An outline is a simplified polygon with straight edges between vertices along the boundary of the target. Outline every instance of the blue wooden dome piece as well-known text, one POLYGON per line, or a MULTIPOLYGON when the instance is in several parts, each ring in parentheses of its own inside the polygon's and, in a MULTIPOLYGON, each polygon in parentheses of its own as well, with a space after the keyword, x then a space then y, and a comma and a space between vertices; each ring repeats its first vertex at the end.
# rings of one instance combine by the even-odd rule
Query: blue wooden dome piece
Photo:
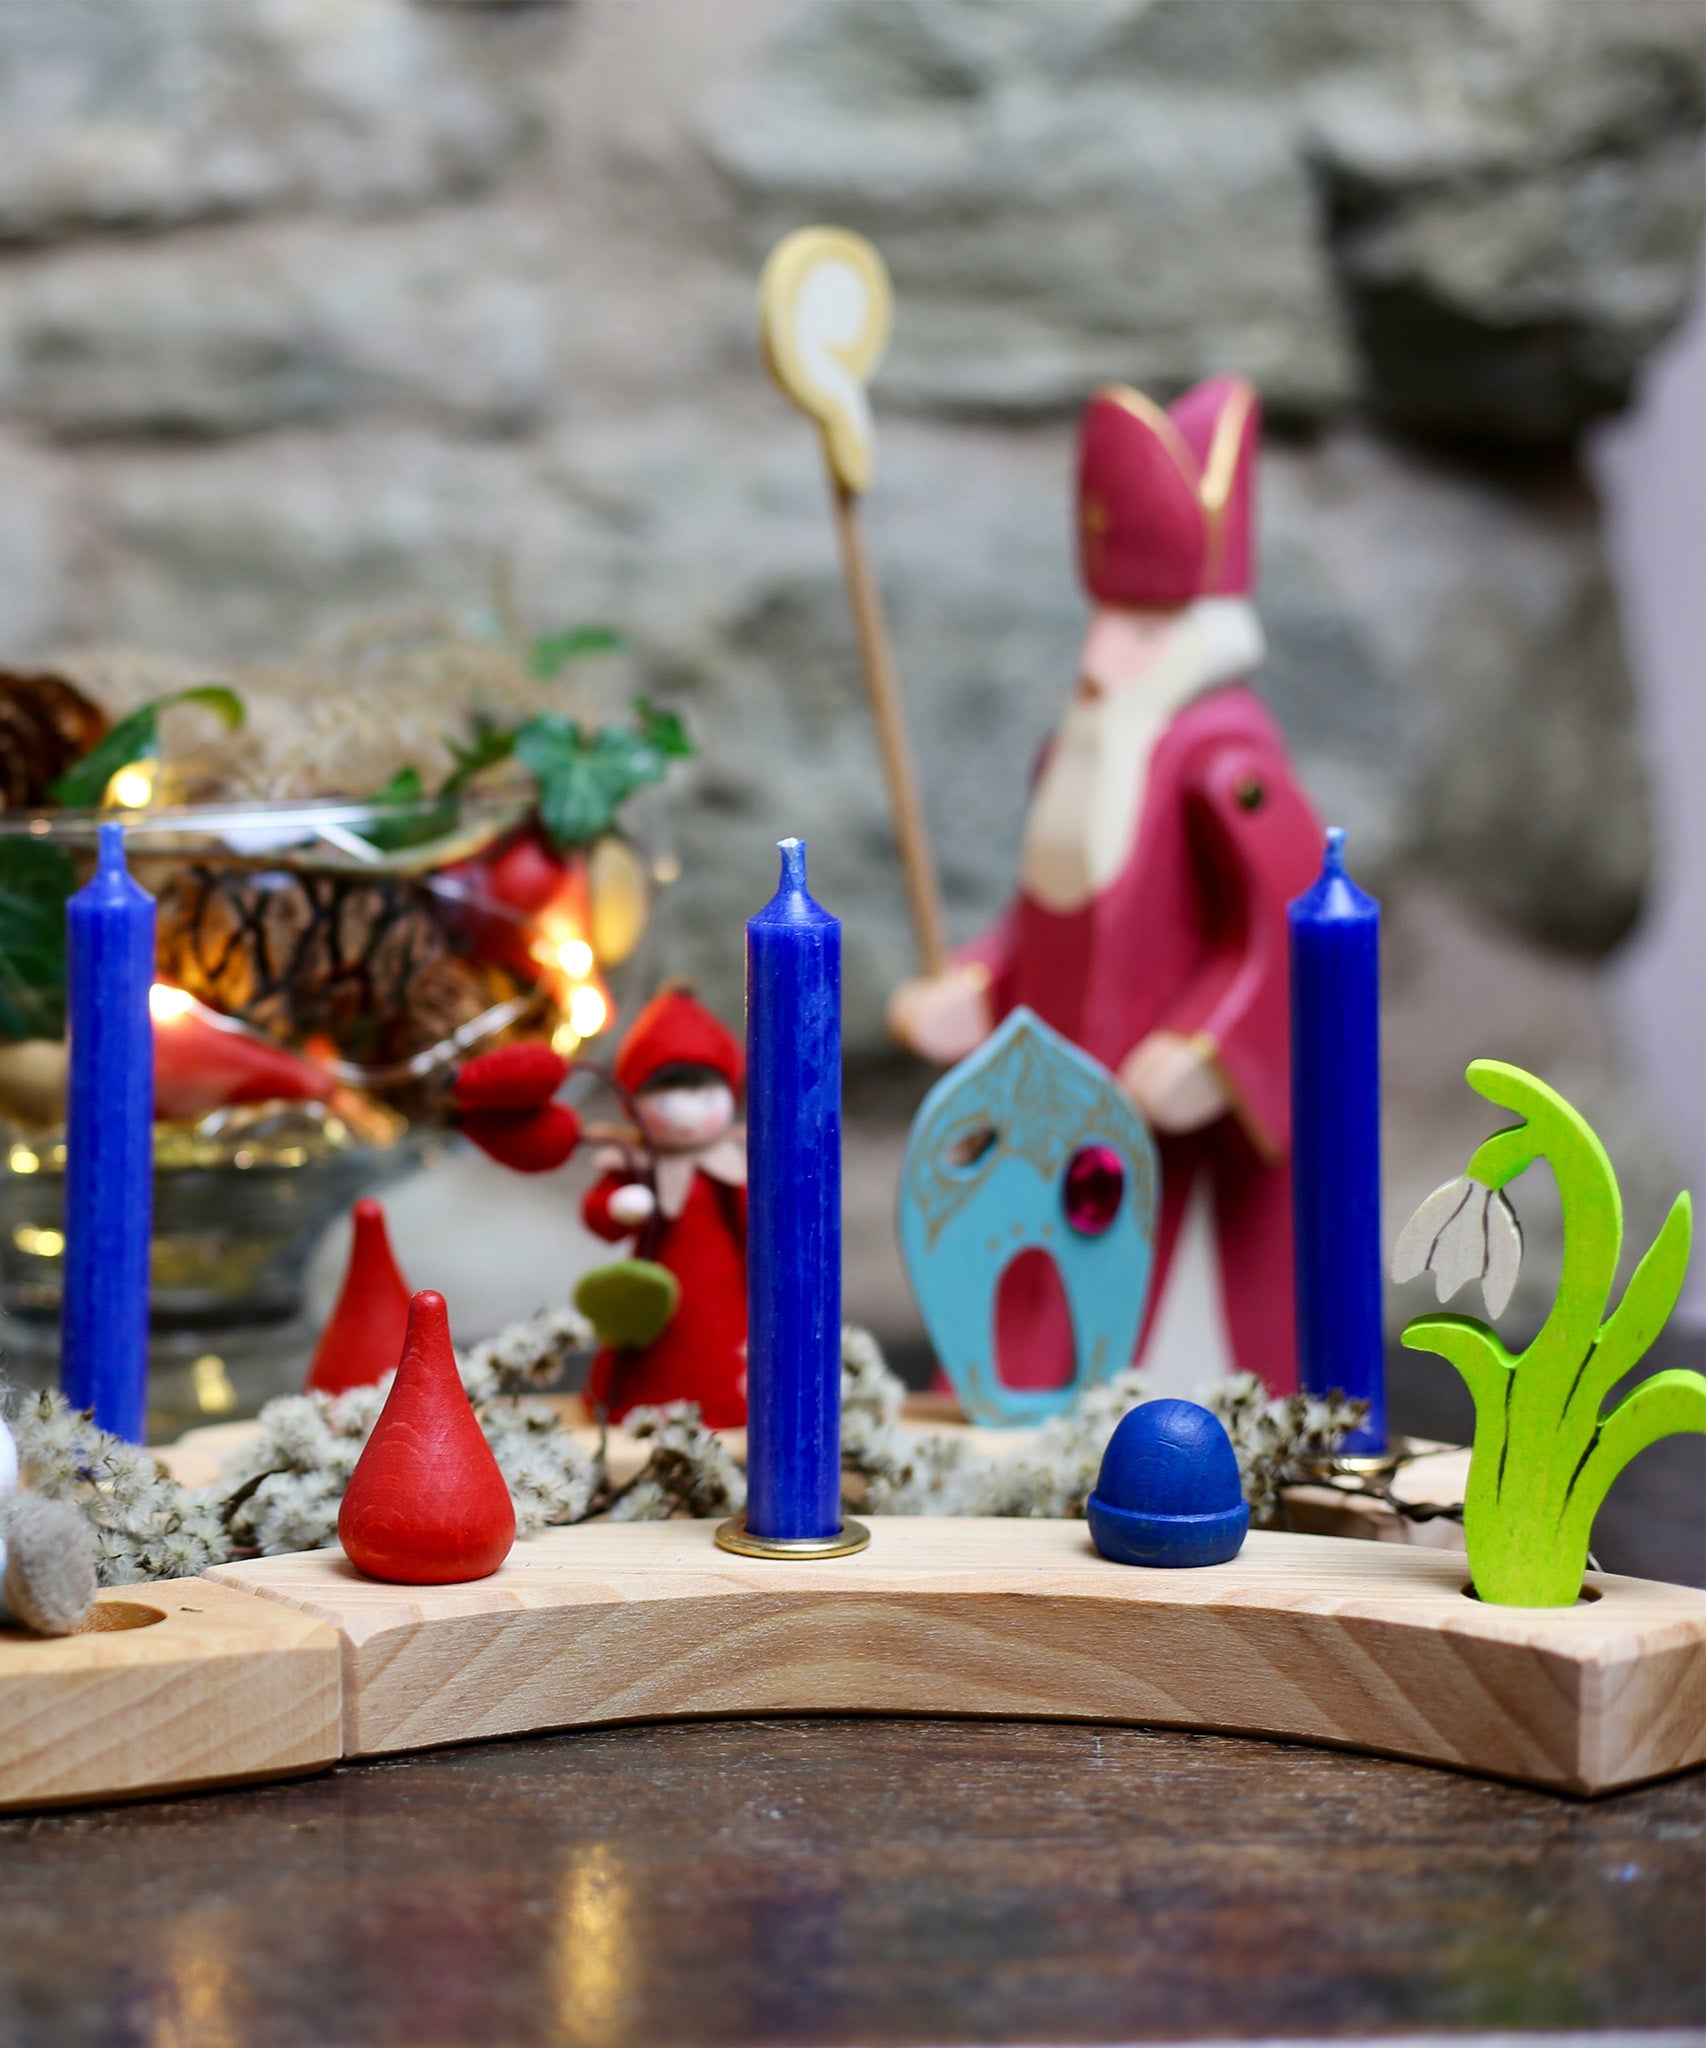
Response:
POLYGON ((1155 1567, 1196 1567, 1224 1562, 1237 1555, 1249 1527, 1249 1509, 1242 1497, 1236 1457, 1224 1426, 1210 1411, 1193 1402, 1168 1398, 1146 1402, 1122 1417, 1105 1451, 1096 1487, 1086 1504, 1090 1532, 1100 1554, 1114 1562, 1155 1567))

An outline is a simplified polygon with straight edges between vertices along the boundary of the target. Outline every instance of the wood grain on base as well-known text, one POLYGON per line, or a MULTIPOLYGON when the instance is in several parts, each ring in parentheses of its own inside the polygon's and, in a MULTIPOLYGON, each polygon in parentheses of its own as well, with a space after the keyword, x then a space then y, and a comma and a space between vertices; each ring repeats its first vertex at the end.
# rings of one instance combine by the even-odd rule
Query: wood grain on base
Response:
POLYGON ((340 1743, 339 1639, 326 1624, 196 1578, 108 1590, 99 1596, 91 1624, 72 1636, 48 1639, 0 1628, 0 1808, 64 1804, 287 1776, 335 1763, 340 1743))
POLYGON ((581 1526, 519 1543, 501 1572, 474 1585, 411 1589, 362 1580, 335 1549, 218 1568, 215 1579, 334 1623, 344 1636, 345 1754, 384 1753, 562 1726, 774 1712, 868 1712, 1082 1719, 1219 1730, 1342 1745, 1588 1794, 1676 1771, 1706 1757, 1706 1593, 1595 1574, 1596 1600, 1562 1611, 1494 1609, 1466 1597, 1463 1559, 1399 1546, 1255 1532, 1235 1562, 1201 1571, 1148 1571, 1109 1564, 1094 1553, 1082 1522, 876 1518, 866 1553, 821 1563, 744 1561, 714 1549, 711 1522, 581 1526))

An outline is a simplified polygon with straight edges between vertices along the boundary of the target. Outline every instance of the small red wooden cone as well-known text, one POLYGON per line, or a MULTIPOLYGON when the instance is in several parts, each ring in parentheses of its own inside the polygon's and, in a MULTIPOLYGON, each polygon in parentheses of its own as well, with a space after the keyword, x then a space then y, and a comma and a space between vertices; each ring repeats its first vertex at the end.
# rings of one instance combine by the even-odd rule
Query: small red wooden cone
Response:
POLYGON ((352 1205, 353 1237, 342 1291, 316 1347, 305 1389, 333 1395, 374 1383, 398 1367, 409 1321, 410 1293, 390 1247, 383 1208, 376 1200, 362 1199, 352 1205))
POLYGON ((339 1515, 338 1534, 349 1561, 369 1577, 401 1584, 459 1583, 486 1577, 501 1567, 515 1540, 515 1516, 508 1488, 471 1407, 454 1360, 444 1297, 424 1290, 410 1301, 407 1336, 396 1381, 351 1478, 339 1515))

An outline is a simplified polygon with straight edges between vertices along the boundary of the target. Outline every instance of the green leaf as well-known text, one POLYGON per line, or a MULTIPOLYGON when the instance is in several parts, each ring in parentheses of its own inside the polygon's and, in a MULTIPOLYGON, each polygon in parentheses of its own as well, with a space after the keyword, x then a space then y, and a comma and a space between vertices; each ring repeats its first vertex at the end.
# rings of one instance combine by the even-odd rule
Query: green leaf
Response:
POLYGON ((63 848, 32 839, 0 839, 0 1036, 9 1041, 60 1037, 64 1027, 65 957, 65 903, 75 887, 74 863, 63 848))
POLYGON ((588 1318, 601 1342, 616 1349, 644 1348, 656 1341, 673 1318, 679 1305, 680 1289, 676 1275, 656 1262, 636 1258, 616 1262, 585 1272, 574 1290, 574 1305, 588 1318))
POLYGON ((158 722, 161 711, 180 703, 198 703, 215 712, 230 731, 242 726, 246 714, 240 697, 225 685, 204 685, 176 692, 145 704, 112 727, 103 739, 57 779, 48 792, 54 803, 70 807, 98 807, 113 774, 131 762, 156 758, 159 750, 158 722))
POLYGON ((605 726, 588 734, 574 721, 559 714, 541 714, 523 724, 515 734, 515 753, 539 785, 539 813, 549 836, 561 850, 584 845, 610 829, 621 806, 636 791, 662 779, 672 761, 692 752, 690 744, 677 716, 643 704, 637 707, 637 728, 605 726))
POLYGON ((589 624, 541 636, 532 643, 529 660, 530 671, 539 680, 550 680, 571 660, 593 653, 621 650, 626 644, 625 637, 617 629, 589 624))
POLYGON ((653 705, 645 698, 635 700, 635 709, 641 733, 646 741, 667 759, 688 759, 693 757, 695 749, 679 714, 653 705))
POLYGON ((514 730, 501 727, 487 717, 477 715, 472 724, 470 740, 465 746, 447 737, 446 744, 456 765, 441 787, 441 795, 457 795, 482 771, 511 757, 515 751, 516 734, 514 730))
POLYGON ((438 800, 418 809, 424 789, 419 771, 411 765, 400 768, 371 800, 376 805, 410 806, 410 815, 390 819, 376 818, 359 828, 359 836, 382 852, 394 852, 435 839, 454 828, 459 811, 453 796, 441 795, 438 800))
POLYGON ((1603 1323, 1590 1364, 1577 1381, 1567 1410, 1587 1401, 1596 1415, 1605 1395, 1647 1351, 1672 1313, 1686 1275, 1692 1235, 1692 1201, 1687 1190, 1677 1196, 1661 1230, 1633 1273, 1616 1311, 1603 1323))

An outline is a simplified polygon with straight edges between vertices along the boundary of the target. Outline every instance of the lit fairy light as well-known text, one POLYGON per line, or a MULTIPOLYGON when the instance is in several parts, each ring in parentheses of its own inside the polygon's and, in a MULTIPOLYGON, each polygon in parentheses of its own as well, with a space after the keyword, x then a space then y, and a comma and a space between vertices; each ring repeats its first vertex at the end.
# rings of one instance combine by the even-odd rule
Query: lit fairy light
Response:
POLYGON ((149 1006, 152 1019, 157 1023, 168 1023, 187 1015, 195 1006, 195 998, 187 991, 165 984, 156 983, 151 986, 149 994, 149 1006))
POLYGON ((105 805, 123 808, 144 808, 154 800, 157 764, 148 760, 128 763, 116 771, 108 781, 104 795, 105 805))
POLYGON ((608 1004, 600 991, 589 983, 574 990, 568 1005, 568 1021, 572 1030, 583 1039, 595 1037, 604 1026, 608 1013, 608 1004))
POLYGON ((584 939, 570 938, 556 947, 556 963, 575 981, 584 981, 592 974, 595 962, 593 949, 584 939))

